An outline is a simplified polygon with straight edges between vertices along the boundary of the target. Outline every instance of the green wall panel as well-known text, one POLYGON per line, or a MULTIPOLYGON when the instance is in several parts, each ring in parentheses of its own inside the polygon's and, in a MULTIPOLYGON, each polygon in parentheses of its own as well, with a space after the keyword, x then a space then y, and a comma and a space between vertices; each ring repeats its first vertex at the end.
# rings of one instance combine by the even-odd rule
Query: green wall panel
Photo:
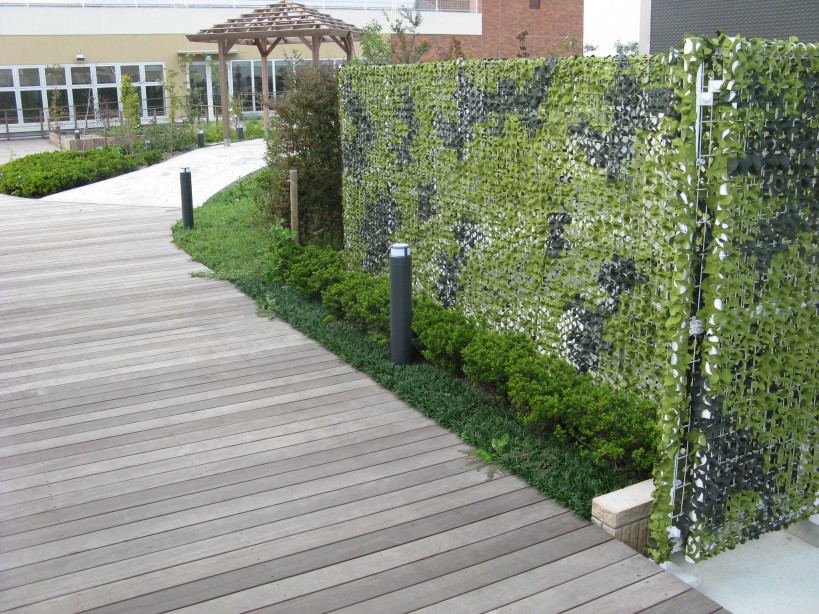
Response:
POLYGON ((346 257, 351 265, 378 275, 386 272, 388 244, 403 240, 413 245, 415 289, 461 310, 494 329, 524 332, 545 351, 562 357, 601 381, 638 390, 657 403, 662 436, 650 537, 658 560, 684 542, 692 559, 707 556, 765 528, 780 526, 816 508, 815 449, 808 443, 816 430, 816 340, 804 332, 818 330, 816 297, 816 47, 784 43, 689 39, 680 54, 623 59, 587 58, 487 61, 345 68, 341 75, 346 257), (697 73, 701 66, 707 78, 723 80, 715 105, 697 111, 697 73))

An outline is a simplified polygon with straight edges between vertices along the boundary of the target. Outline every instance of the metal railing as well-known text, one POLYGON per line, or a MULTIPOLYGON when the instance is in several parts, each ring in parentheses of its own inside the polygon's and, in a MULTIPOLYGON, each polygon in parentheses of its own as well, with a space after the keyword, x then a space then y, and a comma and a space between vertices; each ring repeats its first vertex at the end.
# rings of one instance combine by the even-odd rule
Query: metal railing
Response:
MULTIPOLYGON (((251 9, 269 5, 273 0, 191 0, 183 1, 161 0, 0 0, 0 6, 104 8, 222 8, 251 9)), ((346 10, 383 11, 396 12, 404 7, 421 11, 480 13, 480 0, 411 0, 407 1, 395 0, 297 0, 301 5, 320 10, 346 10)))

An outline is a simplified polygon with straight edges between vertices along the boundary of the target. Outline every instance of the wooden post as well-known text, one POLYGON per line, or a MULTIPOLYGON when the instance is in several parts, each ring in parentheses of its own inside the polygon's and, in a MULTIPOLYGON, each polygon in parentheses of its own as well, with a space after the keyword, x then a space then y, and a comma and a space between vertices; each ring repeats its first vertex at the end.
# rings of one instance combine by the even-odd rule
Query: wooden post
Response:
POLYGON ((291 230, 293 233, 295 243, 299 243, 298 224, 298 175, 297 170, 291 169, 289 173, 291 216, 291 230))
POLYGON ((322 36, 312 36, 312 57, 314 66, 319 66, 320 60, 320 48, 322 41, 322 36))
POLYGON ((224 146, 230 146, 230 124, 229 101, 229 88, 226 57, 229 47, 226 41, 220 41, 218 45, 219 49, 219 68, 220 90, 223 136, 224 146))
POLYGON ((269 78, 268 55, 262 54, 261 59, 262 85, 262 101, 263 123, 265 135, 269 130, 270 119, 269 110, 269 78))

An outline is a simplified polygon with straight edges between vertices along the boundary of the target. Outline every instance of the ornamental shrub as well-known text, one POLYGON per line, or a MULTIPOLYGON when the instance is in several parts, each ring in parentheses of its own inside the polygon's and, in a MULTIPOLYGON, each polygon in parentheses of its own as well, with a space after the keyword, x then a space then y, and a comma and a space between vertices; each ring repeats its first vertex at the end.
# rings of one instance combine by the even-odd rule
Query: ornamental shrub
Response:
POLYGON ((471 343, 463 349, 463 372, 471 380, 478 385, 491 388, 503 401, 509 401, 509 376, 515 366, 534 361, 538 356, 536 348, 533 342, 525 336, 520 334, 504 334, 488 331, 482 331, 477 333, 471 343))
POLYGON ((322 301, 332 315, 347 320, 364 331, 387 337, 390 330, 389 303, 389 280, 384 277, 374 277, 362 272, 348 272, 343 280, 328 287, 322 294, 322 301))
POLYGON ((415 345, 426 360, 456 375, 463 375, 463 351, 472 340, 477 332, 476 324, 457 311, 447 309, 431 299, 424 297, 415 300, 413 308, 412 328, 415 335, 415 345))
POLYGON ((270 133, 267 139, 267 162, 270 168, 273 191, 271 215, 289 220, 290 201, 289 170, 298 170, 299 236, 309 241, 340 248, 342 241, 341 163, 338 85, 336 69, 325 65, 317 67, 298 61, 286 79, 287 91, 278 97, 272 105, 275 114, 271 119, 270 133))
POLYGON ((111 147, 100 150, 82 151, 60 151, 39 153, 16 159, 0 166, 0 192, 26 198, 38 198, 126 173, 161 161, 164 155, 160 151, 125 153, 118 147, 111 147))

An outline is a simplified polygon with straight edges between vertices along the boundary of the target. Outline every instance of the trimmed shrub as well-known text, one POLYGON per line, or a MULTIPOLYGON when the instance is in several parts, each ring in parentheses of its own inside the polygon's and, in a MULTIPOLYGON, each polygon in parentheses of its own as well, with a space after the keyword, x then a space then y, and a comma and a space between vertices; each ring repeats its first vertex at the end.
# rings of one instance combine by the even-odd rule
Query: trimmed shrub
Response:
POLYGON ((0 165, 0 192, 26 198, 37 198, 88 184, 136 170, 142 167, 157 163, 163 159, 163 154, 159 151, 124 153, 120 147, 111 147, 100 150, 82 151, 59 151, 34 154, 0 165))
POLYGON ((463 375, 463 350, 473 339, 477 331, 477 326, 460 312, 447 309, 430 299, 424 297, 414 300, 412 326, 415 337, 414 342, 423 357, 430 362, 456 375, 463 375))

